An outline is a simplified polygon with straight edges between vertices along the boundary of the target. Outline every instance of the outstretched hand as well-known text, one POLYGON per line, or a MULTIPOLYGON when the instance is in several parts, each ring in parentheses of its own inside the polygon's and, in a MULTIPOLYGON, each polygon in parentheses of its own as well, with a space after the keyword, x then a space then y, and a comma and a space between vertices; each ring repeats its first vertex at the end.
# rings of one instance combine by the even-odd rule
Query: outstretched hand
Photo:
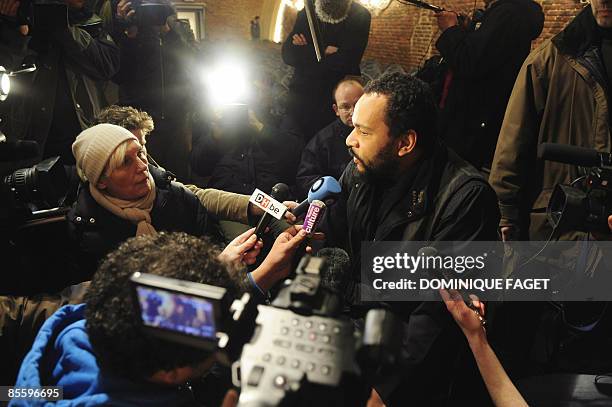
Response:
POLYGON ((441 288, 440 293, 445 303, 447 308, 467 338, 473 337, 484 333, 482 321, 485 314, 485 308, 484 303, 479 300, 478 297, 472 294, 470 297, 471 303, 473 308, 468 307, 460 293, 455 290, 448 291, 441 288))
POLYGON ((254 264, 263 246, 263 242, 257 239, 257 237, 254 233, 256 228, 251 228, 234 239, 227 246, 217 258, 222 262, 236 266, 250 265, 254 264))
MULTIPOLYGON (((304 231, 300 225, 293 225, 280 234, 276 239, 269 253, 258 268, 251 273, 260 288, 267 290, 277 282, 289 275, 291 268, 293 258, 297 250, 304 241, 308 238, 308 234, 304 231)), ((324 238, 323 233, 316 233, 309 238, 316 240, 320 240, 324 238)), ((306 252, 312 252, 311 247, 306 247, 306 252)))

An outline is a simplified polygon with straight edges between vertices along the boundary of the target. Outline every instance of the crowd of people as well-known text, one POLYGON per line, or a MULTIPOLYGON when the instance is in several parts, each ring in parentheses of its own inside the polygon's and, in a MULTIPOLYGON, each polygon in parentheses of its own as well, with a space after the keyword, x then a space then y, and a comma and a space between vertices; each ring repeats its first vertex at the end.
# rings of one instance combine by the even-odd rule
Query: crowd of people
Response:
MULTIPOLYGON (((65 405, 236 405, 238 396, 229 384, 229 372, 219 367, 216 353, 143 334, 139 306, 156 325, 164 312, 186 326, 213 320, 213 311, 197 311, 187 300, 164 299, 154 292, 141 304, 131 291, 130 278, 138 272, 223 287, 236 298, 247 292, 262 304, 269 304, 302 255, 326 246, 345 250, 349 260, 336 293, 345 305, 343 314, 360 330, 370 308, 385 307, 401 320, 399 365, 381 366, 367 384, 371 395, 368 405, 528 405, 513 381, 547 373, 604 374, 612 370, 612 328, 606 302, 593 325, 577 328, 545 303, 491 303, 486 305, 476 297, 441 289, 439 301, 373 303, 362 298, 363 243, 383 241, 459 242, 557 239, 584 242, 610 239, 612 215, 606 219, 610 233, 558 229, 548 225, 545 209, 556 184, 569 184, 582 175, 579 166, 543 161, 537 157, 538 144, 551 142, 610 151, 610 116, 608 104, 612 71, 612 17, 606 0, 593 0, 560 33, 530 52, 531 42, 541 34, 544 18, 541 6, 531 0, 489 0, 476 22, 448 10, 435 13, 441 33, 436 45, 443 62, 436 78, 418 79, 420 74, 388 73, 364 84, 358 68, 368 41, 371 17, 367 8, 352 0, 314 0, 313 9, 318 28, 321 61, 316 54, 306 11, 301 11, 281 50, 283 61, 294 68, 285 115, 274 115, 268 94, 273 84, 268 73, 258 71, 250 85, 259 92, 256 100, 196 111, 191 76, 199 47, 185 22, 178 19, 171 4, 159 2, 153 14, 126 0, 65 0, 65 22, 45 2, 22 7, 18 0, 0 0, 0 63, 13 71, 24 64, 35 64, 37 70, 17 77, 9 101, 0 105, 1 129, 8 139, 37 141, 38 156, 0 165, 3 174, 58 155, 68 178, 62 234, 55 237, 63 249, 59 258, 17 258, 18 254, 6 253, 14 273, 26 275, 34 265, 46 264, 63 291, 42 293, 4 292, 0 300, 0 352, 6 361, 1 384, 23 387, 62 386, 65 405), (337 178, 342 190, 319 226, 324 233, 306 234, 292 212, 322 175, 337 178), (255 189, 268 192, 281 181, 290 187, 284 204, 290 209, 259 235, 254 227, 265 212, 248 199, 255 189), (581 338, 574 347, 562 337, 569 332, 581 338)), ((606 261, 588 261, 580 251, 566 258, 568 270, 581 273, 588 262, 594 273, 606 273, 606 261)), ((261 39, 258 16, 251 23, 251 39, 261 39)), ((15 245, 8 229, 2 230, 6 246, 15 245)), ((28 405, 28 400, 12 400, 11 405, 28 405)))

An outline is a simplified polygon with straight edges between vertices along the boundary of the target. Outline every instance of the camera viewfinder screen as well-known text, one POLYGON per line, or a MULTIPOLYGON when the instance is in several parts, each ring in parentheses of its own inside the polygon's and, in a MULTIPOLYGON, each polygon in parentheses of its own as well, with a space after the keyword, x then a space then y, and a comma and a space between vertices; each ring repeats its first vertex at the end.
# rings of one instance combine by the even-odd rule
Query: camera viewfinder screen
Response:
POLYGON ((142 321, 145 326, 160 328, 208 339, 216 339, 213 303, 205 299, 148 287, 138 286, 136 288, 140 304, 142 321))

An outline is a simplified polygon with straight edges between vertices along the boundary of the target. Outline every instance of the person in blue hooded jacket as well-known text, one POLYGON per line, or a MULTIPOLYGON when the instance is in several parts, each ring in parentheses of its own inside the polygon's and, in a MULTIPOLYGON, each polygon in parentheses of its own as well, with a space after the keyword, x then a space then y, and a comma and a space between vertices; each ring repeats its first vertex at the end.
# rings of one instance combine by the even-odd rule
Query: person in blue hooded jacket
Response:
MULTIPOLYGON (((190 390, 180 385, 202 376, 215 362, 214 354, 145 335, 140 329, 140 318, 136 301, 130 291, 129 277, 135 272, 146 272, 184 280, 222 286, 235 295, 249 288, 244 282, 217 260, 217 249, 206 240, 181 233, 162 233, 155 235, 148 235, 130 239, 106 257, 95 275, 85 298, 85 304, 67 305, 61 308, 42 326, 32 348, 23 361, 16 384, 20 387, 59 386, 63 388, 63 400, 57 402, 59 406, 127 405, 150 406, 177 406, 198 404, 190 390)), ((33 405, 33 401, 12 399, 10 406, 33 405)))

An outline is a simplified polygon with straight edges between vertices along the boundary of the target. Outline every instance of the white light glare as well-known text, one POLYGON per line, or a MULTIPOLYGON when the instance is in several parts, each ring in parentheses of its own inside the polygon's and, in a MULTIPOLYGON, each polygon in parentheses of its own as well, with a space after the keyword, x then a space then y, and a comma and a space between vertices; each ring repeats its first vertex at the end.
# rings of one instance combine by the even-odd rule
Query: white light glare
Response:
POLYGON ((247 77, 246 72, 238 63, 226 62, 218 65, 206 75, 206 80, 212 103, 218 105, 237 103, 244 103, 247 98, 247 77))
POLYGON ((0 66, 0 101, 2 101, 6 100, 10 91, 10 79, 8 74, 5 70, 4 67, 0 66))

